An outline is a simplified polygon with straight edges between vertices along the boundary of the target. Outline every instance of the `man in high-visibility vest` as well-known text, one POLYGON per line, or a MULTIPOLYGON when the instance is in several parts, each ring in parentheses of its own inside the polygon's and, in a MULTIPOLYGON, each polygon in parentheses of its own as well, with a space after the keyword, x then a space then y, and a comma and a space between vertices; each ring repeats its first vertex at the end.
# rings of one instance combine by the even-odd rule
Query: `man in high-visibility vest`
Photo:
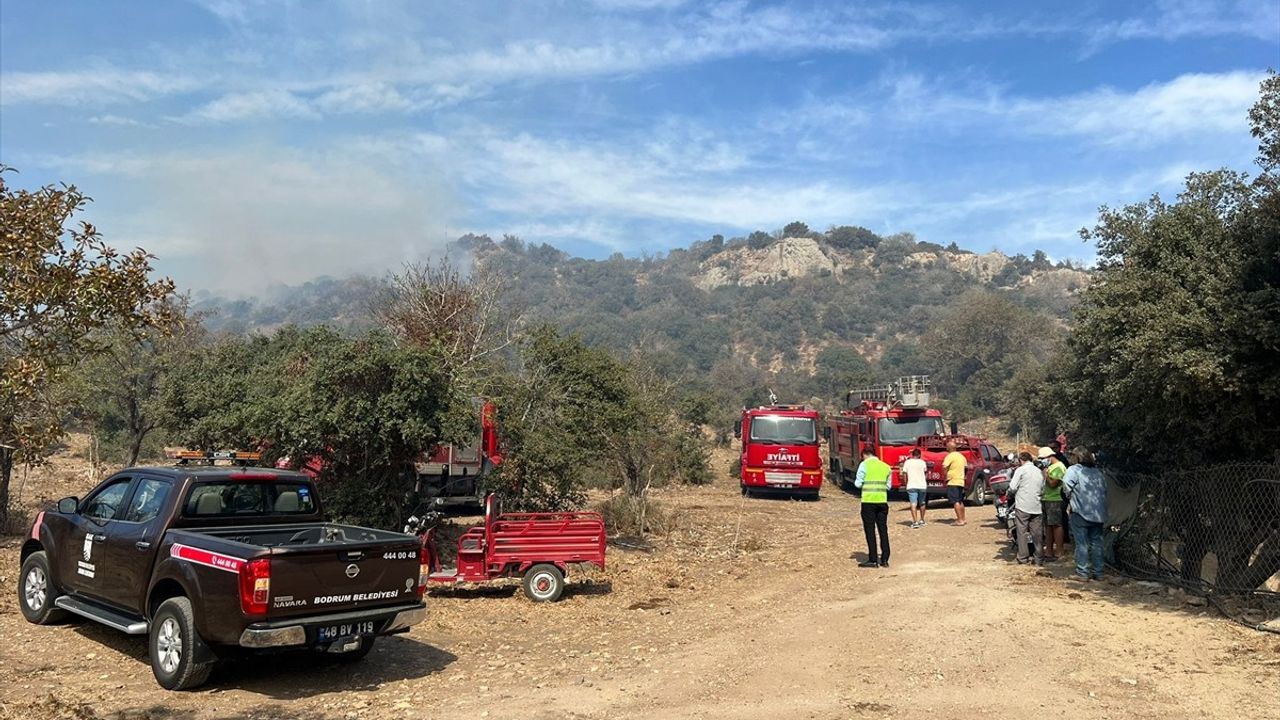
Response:
POLYGON ((863 459, 856 471, 854 486, 861 489, 861 517, 868 549, 868 556, 866 561, 859 563, 859 567, 889 567, 890 547, 888 532, 888 495, 891 472, 891 467, 876 456, 870 445, 863 448, 863 459), (880 541, 878 550, 876 534, 878 531, 880 541))

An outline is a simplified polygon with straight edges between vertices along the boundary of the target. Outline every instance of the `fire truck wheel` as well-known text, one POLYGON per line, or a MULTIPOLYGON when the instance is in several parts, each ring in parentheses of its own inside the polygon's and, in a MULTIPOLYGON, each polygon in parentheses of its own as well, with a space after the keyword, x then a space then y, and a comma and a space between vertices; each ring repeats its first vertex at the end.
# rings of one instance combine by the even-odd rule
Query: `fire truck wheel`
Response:
POLYGON ((559 599, 563 592, 564 586, 564 575, 556 566, 549 564, 540 564, 529 568, 524 575, 522 584, 524 592, 528 598, 536 602, 553 602, 559 599))

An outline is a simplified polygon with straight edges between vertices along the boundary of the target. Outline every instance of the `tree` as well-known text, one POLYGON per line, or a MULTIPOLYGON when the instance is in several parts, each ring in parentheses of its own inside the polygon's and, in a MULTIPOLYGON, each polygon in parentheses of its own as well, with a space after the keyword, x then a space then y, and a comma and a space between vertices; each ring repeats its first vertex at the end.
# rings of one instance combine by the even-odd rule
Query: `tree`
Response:
POLYGON ((186 364, 184 355, 198 351, 206 336, 198 316, 191 315, 184 301, 172 303, 172 310, 165 312, 168 320, 158 327, 127 330, 115 324, 94 334, 93 339, 101 351, 85 358, 70 375, 69 383, 77 408, 74 416, 93 427, 96 434, 103 438, 110 453, 116 454, 125 466, 135 466, 147 441, 164 421, 160 388, 170 380, 172 371, 186 364))
MULTIPOLYGON (((1280 83, 1272 73, 1262 84, 1261 97, 1250 113, 1254 136, 1259 138, 1262 175, 1251 183, 1243 174, 1223 170, 1191 175, 1173 204, 1158 197, 1116 210, 1103 207, 1097 225, 1080 233, 1097 244, 1098 276, 1082 296, 1060 366, 1064 418, 1083 442, 1106 449, 1122 461, 1189 467, 1211 462, 1274 458, 1280 439, 1280 190, 1275 173, 1280 164, 1280 83)), ((1241 490, 1221 502, 1203 503, 1204 487, 1172 483, 1173 489, 1188 488, 1189 501, 1172 503, 1170 523, 1182 536, 1181 567, 1184 577, 1199 579, 1203 559, 1211 550, 1218 557, 1217 587, 1229 590, 1256 587, 1280 570, 1280 530, 1257 513, 1245 512, 1234 502, 1247 497, 1241 490)))
POLYGON ((478 267, 468 275, 446 260, 431 264, 410 264, 392 278, 389 286, 375 302, 374 312, 379 321, 402 342, 427 352, 438 360, 449 376, 451 383, 465 390, 482 392, 485 378, 491 376, 494 360, 515 340, 519 315, 503 305, 504 287, 497 274, 478 267))
POLYGON ((493 478, 494 485, 519 506, 546 509, 564 509, 579 506, 585 501, 584 489, 589 471, 599 462, 599 444, 603 415, 610 406, 626 403, 627 392, 620 364, 605 351, 587 347, 578 337, 561 335, 553 326, 541 325, 521 340, 519 367, 497 396, 497 416, 506 452, 502 466, 493 478))
POLYGON ((830 228, 826 235, 827 240, 832 246, 843 249, 852 250, 876 247, 881 241, 880 236, 873 232, 861 226, 839 226, 830 228))
POLYGON ((73 221, 89 201, 75 186, 46 186, 34 191, 15 188, 4 182, 8 169, 0 167, 0 352, 0 528, 8 525, 10 479, 15 463, 36 463, 43 459, 62 432, 64 408, 51 390, 61 376, 80 356, 98 351, 92 332, 113 324, 128 332, 156 324, 164 307, 161 302, 174 291, 169 279, 151 280, 151 256, 141 249, 122 254, 106 244, 93 224, 73 221))
POLYGON ((318 480, 330 512, 337 517, 381 527, 395 527, 411 508, 415 476, 411 466, 421 452, 437 439, 460 440, 475 417, 467 399, 453 389, 445 369, 429 352, 399 343, 383 330, 348 339, 328 327, 300 330, 289 326, 269 337, 229 338, 194 356, 162 394, 174 439, 195 448, 259 447, 271 458, 287 457, 295 467, 305 461, 321 470, 318 480))
POLYGON ((810 237, 810 230, 807 224, 799 221, 795 221, 787 224, 783 229, 782 234, 785 238, 795 237, 798 238, 810 237))
POLYGON ((948 398, 950 420, 961 422, 983 415, 995 415, 1006 409, 1007 402, 1004 393, 1005 384, 1024 367, 1041 365, 1047 359, 1053 331, 1046 332, 1044 318, 1015 304, 1005 296, 983 291, 973 291, 961 297, 921 338, 920 351, 941 394, 948 398))

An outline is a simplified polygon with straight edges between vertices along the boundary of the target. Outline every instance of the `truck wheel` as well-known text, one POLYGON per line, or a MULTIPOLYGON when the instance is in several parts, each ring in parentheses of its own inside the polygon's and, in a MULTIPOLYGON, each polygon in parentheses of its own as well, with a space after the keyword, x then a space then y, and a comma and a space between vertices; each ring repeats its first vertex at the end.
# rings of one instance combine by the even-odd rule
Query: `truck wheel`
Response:
POLYGON ((21 566, 21 579, 18 585, 19 605, 24 618, 31 623, 42 625, 55 623, 65 618, 67 613, 55 606, 54 602, 61 594, 53 582, 46 553, 42 551, 37 551, 28 556, 21 566))
POLYGON ((196 658, 203 645, 203 641, 196 632, 192 607, 189 599, 185 597, 175 597, 164 601, 159 607, 151 621, 149 637, 149 655, 154 677, 161 686, 168 690, 183 690, 197 687, 206 681, 213 666, 212 662, 197 663, 196 658))
POLYGON ((532 567, 525 573, 522 584, 525 595, 535 602, 552 602, 560 598, 564 588, 564 578, 562 573, 556 566, 549 564, 540 564, 532 567))
POLYGON ((987 497, 986 480, 975 480, 970 498, 972 506, 981 507, 986 504, 987 497))

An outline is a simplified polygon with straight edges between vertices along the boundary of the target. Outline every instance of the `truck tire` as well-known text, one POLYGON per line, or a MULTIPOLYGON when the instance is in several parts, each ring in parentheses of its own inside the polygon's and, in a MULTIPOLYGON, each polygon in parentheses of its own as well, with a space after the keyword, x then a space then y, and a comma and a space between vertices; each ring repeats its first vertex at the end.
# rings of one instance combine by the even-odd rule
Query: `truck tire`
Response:
POLYGON ((554 602, 560 598, 564 589, 564 575, 556 566, 549 564, 537 564, 528 569, 524 575, 522 583, 524 592, 528 598, 536 602, 554 602))
POLYGON ((42 551, 32 552, 23 562, 18 585, 19 605, 23 616, 29 622, 40 625, 53 624, 66 618, 66 612, 55 606, 55 600, 61 595, 53 581, 46 553, 42 551))
POLYGON ((976 507, 981 507, 985 505, 987 500, 987 495, 986 480, 982 478, 975 478, 970 495, 970 503, 976 507))
POLYGON ((154 676, 159 684, 167 690, 185 690, 199 686, 206 681, 213 667, 213 662, 197 662, 196 657, 209 654, 203 652, 203 641, 196 632, 192 607, 189 598, 179 596, 165 600, 159 607, 151 620, 148 645, 150 661, 154 676))

